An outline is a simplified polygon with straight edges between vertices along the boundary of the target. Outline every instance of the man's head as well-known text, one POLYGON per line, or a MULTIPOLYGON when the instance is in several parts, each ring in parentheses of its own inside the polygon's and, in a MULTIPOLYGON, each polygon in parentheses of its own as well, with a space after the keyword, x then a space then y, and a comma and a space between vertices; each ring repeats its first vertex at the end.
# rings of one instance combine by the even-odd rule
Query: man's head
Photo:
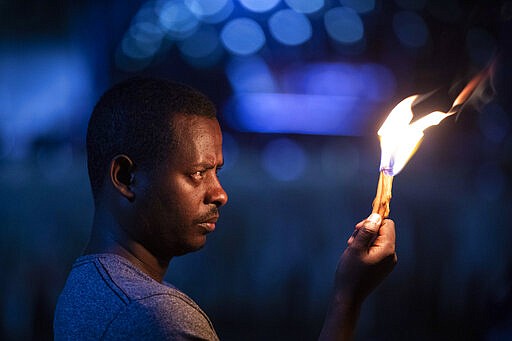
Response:
POLYGON ((158 79, 134 78, 121 83, 108 90, 97 103, 89 122, 87 137, 88 170, 96 208, 108 211, 114 218, 120 231, 127 238, 141 244, 157 257, 164 259, 198 249, 204 245, 206 234, 214 229, 219 207, 226 203, 227 197, 218 180, 216 173, 223 163, 222 152, 222 137, 214 106, 204 95, 184 85, 158 79))

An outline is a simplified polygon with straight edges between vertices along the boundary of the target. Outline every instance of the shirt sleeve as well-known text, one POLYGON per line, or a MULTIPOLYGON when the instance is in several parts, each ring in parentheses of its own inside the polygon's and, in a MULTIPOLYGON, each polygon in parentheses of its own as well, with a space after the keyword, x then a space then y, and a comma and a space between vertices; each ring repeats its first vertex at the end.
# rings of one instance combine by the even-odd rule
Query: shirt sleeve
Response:
POLYGON ((154 340, 210 340, 215 341, 219 340, 211 322, 203 311, 199 308, 177 296, 163 294, 159 294, 130 302, 113 320, 108 326, 102 339, 109 340, 139 340, 143 339, 154 340))

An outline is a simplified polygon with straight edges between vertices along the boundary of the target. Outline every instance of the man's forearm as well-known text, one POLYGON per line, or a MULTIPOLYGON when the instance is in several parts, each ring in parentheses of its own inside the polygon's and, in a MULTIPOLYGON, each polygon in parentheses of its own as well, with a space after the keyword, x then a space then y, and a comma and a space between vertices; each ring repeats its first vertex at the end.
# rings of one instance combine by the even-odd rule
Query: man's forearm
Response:
POLYGON ((375 288, 392 270, 397 260, 395 249, 395 231, 393 221, 387 219, 381 224, 381 217, 377 214, 373 214, 365 220, 356 225, 354 232, 348 241, 348 245, 340 258, 336 272, 333 297, 330 303, 324 324, 320 336, 320 340, 352 340, 362 304, 365 299, 375 288))
POLYGON ((334 297, 331 302, 327 313, 319 339, 320 341, 343 340, 351 340, 353 336, 359 315, 361 305, 356 303, 346 301, 342 296, 338 298, 334 297))

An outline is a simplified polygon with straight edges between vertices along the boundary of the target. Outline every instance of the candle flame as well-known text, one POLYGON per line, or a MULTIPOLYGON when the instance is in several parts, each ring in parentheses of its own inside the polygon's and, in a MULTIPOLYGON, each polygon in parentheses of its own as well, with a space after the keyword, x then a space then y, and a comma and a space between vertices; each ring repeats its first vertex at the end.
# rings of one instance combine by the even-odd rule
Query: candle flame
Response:
POLYGON ((494 62, 489 66, 478 74, 470 81, 456 98, 453 103, 451 108, 447 112, 435 111, 411 123, 413 116, 412 106, 420 95, 415 95, 408 97, 400 102, 390 113, 378 132, 380 138, 381 148, 381 159, 380 170, 390 176, 395 176, 400 172, 417 150, 423 138, 425 129, 438 124, 447 117, 459 113, 464 104, 471 98, 478 86, 488 79, 493 72, 494 66, 494 62))

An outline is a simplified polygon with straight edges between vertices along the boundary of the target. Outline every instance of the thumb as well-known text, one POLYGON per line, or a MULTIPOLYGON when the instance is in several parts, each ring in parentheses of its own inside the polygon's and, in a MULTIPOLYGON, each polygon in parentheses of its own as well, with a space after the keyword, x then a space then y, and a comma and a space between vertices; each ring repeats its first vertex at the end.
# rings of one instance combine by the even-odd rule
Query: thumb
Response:
POLYGON ((357 234, 352 242, 354 247, 360 249, 364 249, 368 248, 377 236, 381 225, 382 220, 381 216, 377 213, 372 213, 367 219, 362 222, 362 226, 359 229, 357 234))

